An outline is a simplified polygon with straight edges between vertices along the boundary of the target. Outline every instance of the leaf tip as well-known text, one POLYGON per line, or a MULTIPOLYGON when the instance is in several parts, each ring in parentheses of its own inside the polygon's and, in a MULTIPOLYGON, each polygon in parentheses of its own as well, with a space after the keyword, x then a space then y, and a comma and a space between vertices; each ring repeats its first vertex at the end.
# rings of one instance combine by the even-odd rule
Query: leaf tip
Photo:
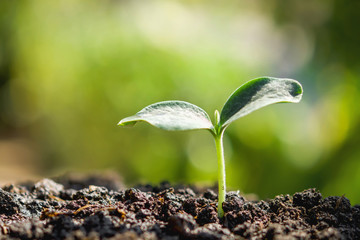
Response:
POLYGON ((128 118, 125 118, 121 120, 117 125, 118 126, 124 127, 128 126, 132 126, 136 124, 136 121, 129 121, 128 118))
POLYGON ((293 102, 296 103, 300 102, 301 99, 303 94, 303 88, 301 84, 298 81, 291 79, 292 81, 291 85, 291 89, 289 89, 289 91, 290 95, 294 98, 293 102))

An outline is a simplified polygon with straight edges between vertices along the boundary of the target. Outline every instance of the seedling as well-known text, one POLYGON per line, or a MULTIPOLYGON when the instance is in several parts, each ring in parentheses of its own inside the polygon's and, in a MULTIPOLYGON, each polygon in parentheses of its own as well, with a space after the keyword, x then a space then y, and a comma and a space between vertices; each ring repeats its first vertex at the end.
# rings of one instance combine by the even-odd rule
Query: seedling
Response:
POLYGON ((222 205, 225 200, 226 192, 225 169, 225 165, 223 145, 223 135, 226 128, 234 121, 258 109, 274 103, 287 102, 298 103, 301 99, 303 90, 301 84, 295 80, 269 77, 262 77, 250 81, 244 84, 234 91, 225 104, 220 113, 215 109, 215 124, 212 123, 207 113, 199 107, 190 103, 182 101, 165 101, 152 104, 144 108, 134 115, 121 120, 118 125, 122 126, 133 125, 140 121, 145 121, 152 125, 161 129, 173 131, 182 130, 190 130, 205 129, 210 131, 214 138, 216 146, 218 163, 218 215, 221 219, 224 214, 222 205))

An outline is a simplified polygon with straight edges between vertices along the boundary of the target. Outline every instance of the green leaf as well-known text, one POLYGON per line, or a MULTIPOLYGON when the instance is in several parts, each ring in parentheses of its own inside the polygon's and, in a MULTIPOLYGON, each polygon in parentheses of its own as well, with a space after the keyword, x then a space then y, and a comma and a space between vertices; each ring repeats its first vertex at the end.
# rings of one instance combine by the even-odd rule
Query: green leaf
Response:
POLYGON ((210 119, 208 115, 204 110, 197 106, 187 102, 181 101, 164 101, 149 105, 134 115, 121 120, 118 125, 123 126, 130 125, 134 125, 136 122, 143 121, 147 122, 152 125, 165 130, 178 130, 213 129, 213 126, 210 119))
POLYGON ((271 104, 283 102, 289 102, 296 103, 300 101, 302 96, 302 87, 300 83, 295 80, 269 77, 262 77, 249 81, 241 86, 229 97, 222 110, 220 116, 220 126, 224 128, 234 121, 258 109, 271 104))

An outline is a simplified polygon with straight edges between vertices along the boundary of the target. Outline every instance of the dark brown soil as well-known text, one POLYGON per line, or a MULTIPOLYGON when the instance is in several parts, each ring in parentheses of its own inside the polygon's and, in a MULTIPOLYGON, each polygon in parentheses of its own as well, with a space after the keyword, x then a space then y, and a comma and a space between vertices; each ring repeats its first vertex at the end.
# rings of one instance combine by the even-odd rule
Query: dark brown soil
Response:
POLYGON ((217 202, 217 195, 212 189, 200 190, 182 186, 173 187, 166 183, 155 186, 146 185, 135 188, 125 189, 119 182, 94 177, 81 180, 77 179, 61 178, 54 180, 44 179, 36 183, 3 186, 0 190, 0 239, 172 239, 330 239, 360 239, 360 205, 352 206, 346 197, 331 197, 323 198, 321 194, 313 188, 293 195, 281 195, 267 201, 248 201, 236 192, 228 192, 226 201, 223 206, 225 213, 224 219, 218 219, 216 210, 217 202))

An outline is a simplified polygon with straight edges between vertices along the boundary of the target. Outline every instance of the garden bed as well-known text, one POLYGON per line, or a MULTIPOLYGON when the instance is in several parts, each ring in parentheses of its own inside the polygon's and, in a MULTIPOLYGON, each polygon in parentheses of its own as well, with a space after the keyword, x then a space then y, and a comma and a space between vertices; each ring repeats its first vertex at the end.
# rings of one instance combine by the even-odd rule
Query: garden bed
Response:
POLYGON ((312 188, 292 195, 280 195, 272 199, 261 201, 248 201, 236 192, 229 192, 223 206, 225 214, 224 219, 219 219, 217 215, 217 195, 215 189, 206 189, 192 188, 185 186, 172 186, 168 183, 163 183, 157 186, 144 185, 133 188, 124 188, 120 181, 98 177, 89 177, 81 179, 76 179, 69 177, 63 177, 54 180, 44 179, 35 183, 2 186, 0 190, 0 239, 172 239, 331 239, 360 239, 360 205, 352 206, 347 198, 343 196, 322 197, 321 193, 312 188))

